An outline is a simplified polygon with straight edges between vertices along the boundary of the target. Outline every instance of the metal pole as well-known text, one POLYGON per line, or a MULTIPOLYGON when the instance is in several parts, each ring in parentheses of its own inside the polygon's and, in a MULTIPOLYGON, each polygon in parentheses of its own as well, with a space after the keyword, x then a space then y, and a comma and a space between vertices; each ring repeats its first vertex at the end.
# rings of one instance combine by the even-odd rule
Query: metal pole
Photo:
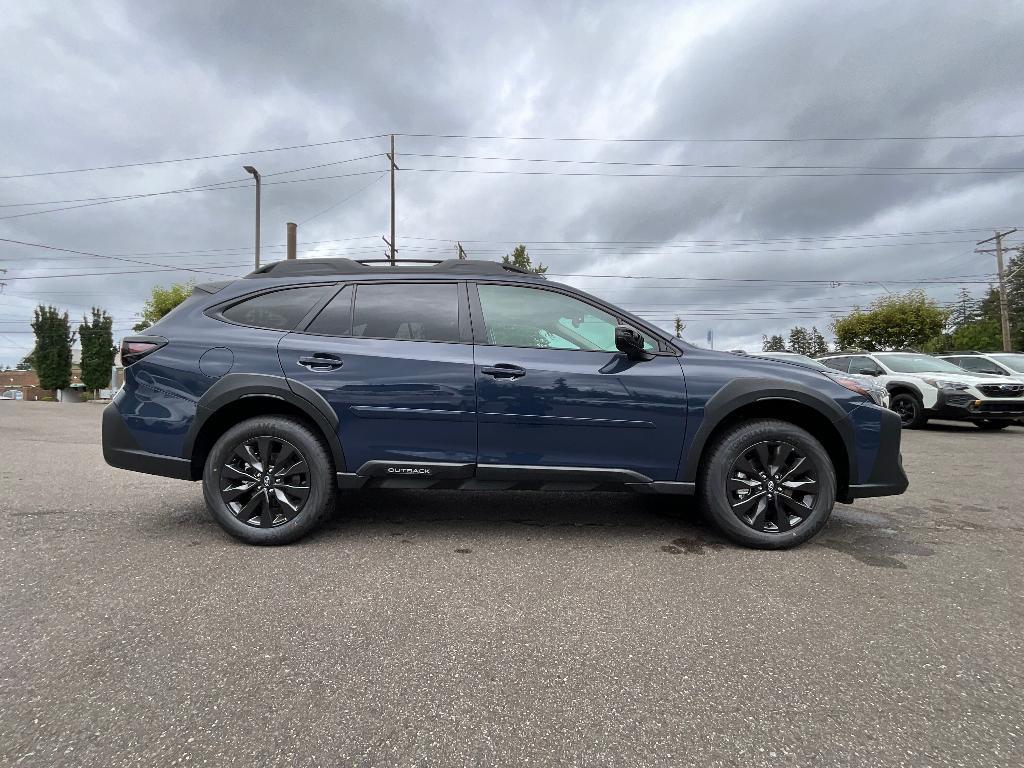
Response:
POLYGON ((253 175, 255 182, 256 199, 255 212, 255 268, 257 271, 260 267, 260 228, 261 188, 261 177, 258 171, 252 166, 243 166, 244 170, 253 175))
POLYGON ((287 231, 287 254, 286 258, 289 260, 293 260, 297 258, 297 224, 289 221, 286 225, 287 231))
POLYGON ((996 254, 1000 296, 999 297, 1003 351, 1006 352, 1012 352, 1011 344, 1007 293, 1004 272, 1002 241, 1001 235, 996 238, 996 254))
POLYGON ((1017 231, 1016 228, 1005 232, 995 232, 993 237, 979 242, 978 246, 994 240, 996 248, 979 250, 975 252, 988 253, 994 253, 997 260, 997 269, 999 285, 999 301, 1003 352, 1012 352, 1011 342, 1007 293, 1005 281, 1002 244, 1003 238, 1017 231))
POLYGON ((390 164, 390 200, 391 204, 390 219, 390 257, 393 266, 395 261, 396 253, 395 214, 395 171, 396 167, 395 158, 395 138, 393 134, 390 137, 390 152, 389 156, 390 164))

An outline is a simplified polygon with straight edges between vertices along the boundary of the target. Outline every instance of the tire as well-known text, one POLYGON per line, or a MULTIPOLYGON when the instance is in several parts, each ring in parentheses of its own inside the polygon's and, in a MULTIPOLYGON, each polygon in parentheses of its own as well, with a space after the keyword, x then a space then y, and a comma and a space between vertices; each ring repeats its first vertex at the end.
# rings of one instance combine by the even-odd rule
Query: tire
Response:
POLYGON ((814 536, 824 527, 833 509, 836 493, 835 469, 829 456, 820 442, 803 429, 782 420, 758 419, 737 424, 718 437, 711 446, 702 464, 699 481, 699 490, 705 515, 729 539, 744 546, 761 549, 785 549, 801 544, 814 536), (777 467, 764 481, 757 472, 763 456, 762 447, 767 451, 767 468, 777 467), (781 459, 781 465, 772 464, 781 459))
POLYGON ((999 421, 989 420, 984 420, 974 422, 977 427, 986 431, 996 431, 1004 429, 1012 424, 1008 421, 999 421))
POLYGON ((905 392, 891 396, 890 409, 900 415, 903 429, 917 429, 923 427, 928 420, 923 404, 920 399, 913 395, 905 392))
POLYGON ((245 420, 227 430, 216 442, 207 458, 203 478, 204 499, 215 520, 231 535, 250 544, 277 545, 294 542, 311 532, 334 508, 336 492, 335 470, 328 449, 319 435, 303 422, 285 416, 265 416, 245 420))

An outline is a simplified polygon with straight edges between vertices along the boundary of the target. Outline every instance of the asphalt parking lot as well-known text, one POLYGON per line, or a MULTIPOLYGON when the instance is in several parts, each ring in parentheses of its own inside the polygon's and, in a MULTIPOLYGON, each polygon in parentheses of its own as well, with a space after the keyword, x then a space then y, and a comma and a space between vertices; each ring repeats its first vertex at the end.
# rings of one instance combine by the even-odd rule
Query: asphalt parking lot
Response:
POLYGON ((904 460, 912 485, 904 496, 840 506, 817 540, 794 551, 770 553, 739 549, 722 541, 679 501, 627 495, 372 491, 344 495, 337 518, 304 543, 277 549, 252 548, 230 539, 207 517, 199 485, 108 469, 101 457, 97 404, 0 403, 0 537, 0 766, 257 765, 392 766, 931 765, 1006 766, 1024 763, 1024 578, 1024 428, 986 434, 969 425, 943 425, 904 434, 904 460))

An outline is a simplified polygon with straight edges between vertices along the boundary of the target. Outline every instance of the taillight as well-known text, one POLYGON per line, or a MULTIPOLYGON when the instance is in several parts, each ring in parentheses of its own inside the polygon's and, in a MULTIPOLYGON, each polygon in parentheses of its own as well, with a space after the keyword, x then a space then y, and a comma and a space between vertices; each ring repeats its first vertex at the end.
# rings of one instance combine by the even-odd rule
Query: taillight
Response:
POLYGON ((125 367, 132 365, 166 344, 167 340, 161 337, 152 336, 148 337, 127 337, 122 340, 120 350, 121 364, 125 367))

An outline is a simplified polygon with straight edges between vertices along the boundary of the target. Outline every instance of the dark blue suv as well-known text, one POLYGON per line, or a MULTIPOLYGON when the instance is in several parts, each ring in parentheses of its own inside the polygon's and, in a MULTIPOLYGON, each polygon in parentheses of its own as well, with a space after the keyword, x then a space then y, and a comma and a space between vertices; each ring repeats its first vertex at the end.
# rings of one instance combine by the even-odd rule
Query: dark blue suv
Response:
POLYGON ((900 461, 900 418, 874 404, 856 381, 796 364, 695 348, 591 295, 500 263, 456 259, 428 265, 383 265, 341 259, 306 259, 272 263, 240 280, 197 286, 190 298, 141 335, 122 340, 125 383, 103 415, 103 456, 114 467, 202 482, 206 501, 216 520, 232 535, 257 545, 292 542, 312 530, 334 507, 338 487, 627 490, 641 493, 699 495, 705 512, 724 534, 743 545, 781 549, 807 540, 824 526, 836 501, 900 493, 908 486, 900 461))

